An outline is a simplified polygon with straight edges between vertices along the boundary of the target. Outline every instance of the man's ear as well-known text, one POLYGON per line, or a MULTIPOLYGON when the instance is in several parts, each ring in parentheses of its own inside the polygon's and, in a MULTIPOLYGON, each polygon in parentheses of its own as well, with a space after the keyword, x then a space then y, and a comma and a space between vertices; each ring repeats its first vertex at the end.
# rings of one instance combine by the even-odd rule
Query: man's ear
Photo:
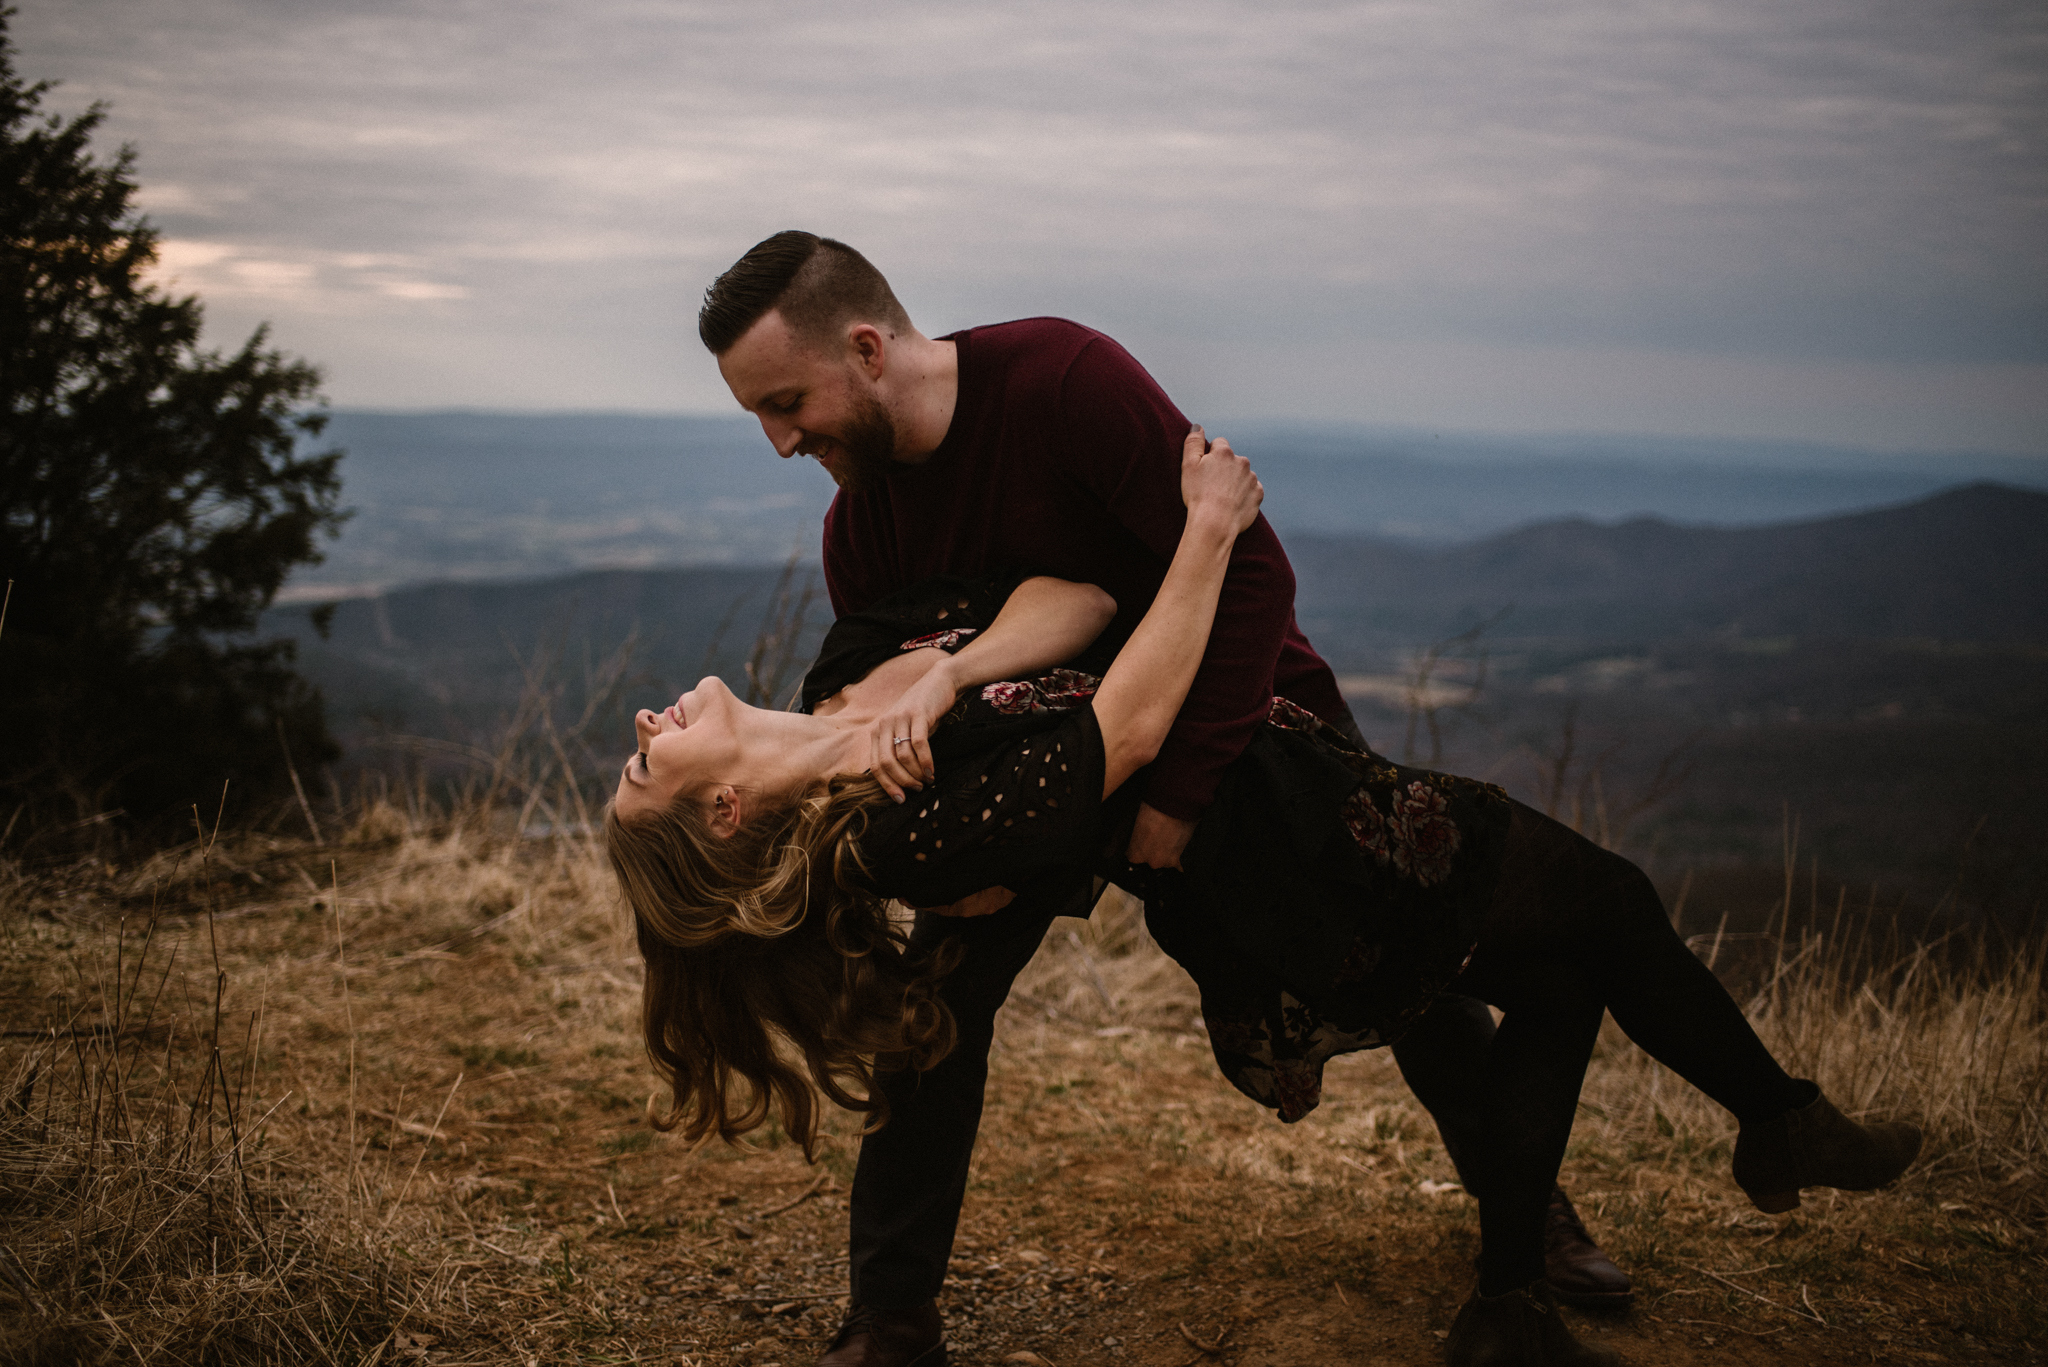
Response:
POLYGON ((730 838, 744 821, 747 814, 746 804, 739 791, 730 784, 716 790, 712 796, 712 833, 721 840, 730 838))
POLYGON ((855 323, 849 330, 847 336, 850 357, 855 365, 872 381, 878 381, 886 370, 887 358, 887 337, 871 323, 855 323))

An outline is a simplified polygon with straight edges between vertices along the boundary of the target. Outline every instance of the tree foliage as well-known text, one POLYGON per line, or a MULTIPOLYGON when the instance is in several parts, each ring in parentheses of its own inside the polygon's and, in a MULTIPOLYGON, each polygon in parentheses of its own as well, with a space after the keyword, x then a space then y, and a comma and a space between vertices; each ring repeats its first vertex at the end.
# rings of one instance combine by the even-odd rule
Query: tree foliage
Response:
POLYGON ((158 234, 133 209, 132 149, 96 161, 90 143, 104 112, 100 105, 69 121, 40 111, 47 86, 19 80, 0 10, 0 573, 14 582, 0 635, 0 820, 46 830, 120 809, 144 823, 201 803, 211 817, 224 781, 246 802, 282 793, 287 752, 302 767, 335 757, 318 693, 293 673, 291 643, 251 639, 258 618, 294 566, 319 560, 315 537, 338 529, 339 451, 300 455, 325 426, 317 369, 267 347, 263 328, 232 354, 201 350, 202 305, 151 283, 158 234))

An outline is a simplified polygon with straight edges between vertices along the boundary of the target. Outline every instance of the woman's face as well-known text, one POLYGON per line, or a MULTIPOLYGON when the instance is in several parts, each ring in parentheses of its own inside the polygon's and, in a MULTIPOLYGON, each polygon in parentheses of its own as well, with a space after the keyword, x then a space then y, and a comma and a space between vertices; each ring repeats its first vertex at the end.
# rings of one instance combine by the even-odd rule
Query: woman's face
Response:
POLYGON ((711 802, 714 789, 737 780, 740 773, 739 729, 748 710, 717 677, 707 677, 673 704, 658 711, 643 709, 634 716, 637 750, 623 768, 615 802, 621 813, 666 805, 685 792, 702 788, 704 802, 711 802))

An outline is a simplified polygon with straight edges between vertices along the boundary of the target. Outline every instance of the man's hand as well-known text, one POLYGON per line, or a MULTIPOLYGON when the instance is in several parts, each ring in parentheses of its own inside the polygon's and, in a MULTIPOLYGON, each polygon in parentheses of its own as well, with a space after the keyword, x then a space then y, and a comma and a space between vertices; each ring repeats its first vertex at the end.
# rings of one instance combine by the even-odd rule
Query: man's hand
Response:
POLYGON ((946 906, 917 908, 921 911, 951 917, 977 917, 991 914, 1008 905, 1016 896, 1015 892, 1003 886, 992 886, 946 906))
POLYGON ((1196 828, 1196 823, 1171 817, 1146 804, 1140 804, 1127 854, 1129 862, 1158 869, 1179 868, 1181 857, 1196 828))

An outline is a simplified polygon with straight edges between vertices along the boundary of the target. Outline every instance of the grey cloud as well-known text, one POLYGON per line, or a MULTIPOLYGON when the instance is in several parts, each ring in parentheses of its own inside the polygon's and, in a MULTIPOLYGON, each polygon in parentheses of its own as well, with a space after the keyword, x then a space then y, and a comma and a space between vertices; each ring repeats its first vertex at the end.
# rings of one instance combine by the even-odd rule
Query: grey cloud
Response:
POLYGON ((1649 350, 1818 364, 2041 366, 2048 356, 2048 12, 2033 4, 1488 0, 1465 4, 1042 3, 1005 6, 582 3, 290 4, 235 0, 30 0, 15 26, 30 73, 69 80, 59 102, 114 101, 113 130, 140 145, 144 182, 168 188, 155 215, 170 236, 233 248, 190 275, 224 323, 269 316, 371 402, 424 402, 437 374, 465 400, 504 401, 487 377, 538 364, 525 389, 549 402, 717 402, 674 376, 692 364, 686 316, 705 280, 761 234, 796 223, 850 238, 883 265, 926 322, 949 326, 1022 312, 1064 311, 1155 339, 1210 328, 1222 347, 1284 338, 1361 356, 1384 343, 1649 350))

